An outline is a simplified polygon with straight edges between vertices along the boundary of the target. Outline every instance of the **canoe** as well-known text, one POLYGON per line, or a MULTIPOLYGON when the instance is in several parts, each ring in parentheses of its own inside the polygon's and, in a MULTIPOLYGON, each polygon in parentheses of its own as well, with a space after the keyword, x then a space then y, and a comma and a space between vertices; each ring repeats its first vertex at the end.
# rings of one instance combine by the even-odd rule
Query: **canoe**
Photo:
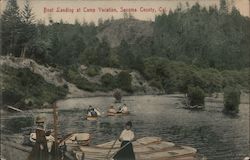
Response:
POLYGON ((84 119, 91 121, 95 121, 99 118, 98 117, 92 116, 86 116, 86 118, 84 119))
POLYGON ((117 116, 128 115, 129 113, 130 112, 124 113, 115 113, 107 112, 107 116, 117 116))
MULTIPOLYGON (((146 137, 138 139, 132 143, 133 145, 134 150, 136 158, 136 160, 190 160, 196 160, 197 152, 198 151, 194 148, 186 146, 178 146, 173 143, 164 141, 161 138, 157 137, 146 137)), ((113 159, 111 158, 119 151, 121 142, 117 141, 112 141, 110 142, 94 146, 81 146, 80 149, 84 154, 85 160, 100 160, 107 159, 107 154, 110 152, 108 160, 109 159, 113 159), (113 146, 112 150, 110 151, 112 146, 113 146)))

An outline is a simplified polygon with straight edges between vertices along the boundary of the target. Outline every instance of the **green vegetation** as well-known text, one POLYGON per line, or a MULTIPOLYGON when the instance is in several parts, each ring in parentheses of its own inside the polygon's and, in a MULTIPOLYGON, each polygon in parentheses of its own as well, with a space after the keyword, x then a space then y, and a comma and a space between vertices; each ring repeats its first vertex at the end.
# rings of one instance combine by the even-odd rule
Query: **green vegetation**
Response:
POLYGON ((131 83, 132 79, 130 74, 128 72, 124 71, 120 72, 117 76, 117 82, 118 88, 119 88, 126 91, 131 92, 132 92, 132 88, 131 83))
POLYGON ((1 66, 0 70, 1 74, 2 85, 1 89, 3 106, 4 105, 12 105, 17 106, 17 107, 22 109, 29 108, 33 106, 40 108, 42 107, 42 106, 45 102, 50 103, 54 102, 56 100, 61 99, 65 97, 68 91, 67 88, 63 87, 57 87, 44 81, 42 77, 38 75, 33 73, 28 69, 16 69, 5 66, 1 66))
POLYGON ((226 89, 225 87, 224 96, 224 111, 227 113, 237 113, 239 112, 240 96, 240 90, 235 87, 227 87, 226 89))
POLYGON ((116 82, 116 77, 108 73, 104 74, 101 78, 101 81, 103 85, 110 89, 113 89, 117 87, 116 82))
POLYGON ((26 127, 30 127, 34 125, 34 118, 29 116, 27 117, 18 117, 7 120, 6 125, 7 129, 10 131, 15 132, 13 133, 21 132, 21 129, 26 127))
POLYGON ((230 70, 218 71, 220 70, 210 68, 206 69, 198 68, 193 65, 188 65, 182 62, 169 61, 167 58, 152 57, 154 58, 148 58, 144 60, 144 67, 145 69, 143 73, 147 79, 151 82, 150 84, 160 89, 164 89, 167 93, 171 93, 178 92, 187 93, 188 87, 191 86, 198 86, 203 89, 205 93, 210 94, 216 92, 222 92, 226 86, 239 85, 240 89, 245 89, 249 88, 249 80, 250 74, 249 69, 238 70, 238 71, 234 70, 230 70))
POLYGON ((92 77, 96 76, 100 74, 100 70, 101 68, 97 66, 91 66, 87 68, 87 72, 86 70, 88 76, 92 77))
POLYGON ((192 106, 204 106, 205 93, 204 92, 200 87, 189 87, 188 89, 187 98, 188 96, 189 105, 192 106))
POLYGON ((87 79, 81 76, 78 70, 78 66, 70 66, 69 68, 64 71, 64 76, 67 81, 72 83, 76 85, 79 89, 84 89, 82 90, 90 91, 92 92, 97 90, 100 89, 100 85, 97 85, 99 84, 89 82, 87 79))
MULTIPOLYGON (((110 74, 104 74, 101 78, 101 83, 103 84, 94 83, 89 81, 84 77, 80 75, 78 68, 78 66, 71 66, 64 71, 64 76, 67 81, 75 84, 78 88, 89 91, 93 92, 96 91, 105 91, 112 90, 118 88, 119 88, 125 91, 132 92, 132 88, 131 83, 132 79, 129 73, 125 71, 123 71, 114 76, 110 74)), ((99 69, 98 72, 94 71, 96 76, 97 75, 99 74, 99 69)), ((92 71, 96 69, 91 68, 91 72, 93 73, 92 71)))

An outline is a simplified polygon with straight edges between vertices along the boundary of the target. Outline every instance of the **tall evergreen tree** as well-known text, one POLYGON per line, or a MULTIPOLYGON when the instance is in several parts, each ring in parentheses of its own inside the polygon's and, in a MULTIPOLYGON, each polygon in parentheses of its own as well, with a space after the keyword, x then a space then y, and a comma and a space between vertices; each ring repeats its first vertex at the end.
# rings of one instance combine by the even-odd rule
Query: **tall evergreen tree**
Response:
POLYGON ((20 29, 22 22, 21 24, 21 19, 20 10, 17 4, 17 1, 15 0, 8 0, 6 7, 2 15, 1 21, 2 25, 2 37, 3 49, 3 53, 4 55, 8 54, 12 54, 15 56, 19 56, 20 54, 21 49, 20 42, 20 35, 21 31, 20 29))
POLYGON ((227 1, 225 0, 220 0, 220 10, 219 10, 221 14, 227 14, 228 12, 228 8, 227 1))
POLYGON ((22 46, 21 56, 24 57, 26 56, 27 52, 30 54, 31 54, 29 50, 31 48, 32 42, 33 42, 37 32, 35 24, 34 14, 30 5, 30 1, 28 0, 26 0, 24 6, 24 8, 21 13, 22 26, 21 27, 21 36, 22 42, 21 46, 22 46))

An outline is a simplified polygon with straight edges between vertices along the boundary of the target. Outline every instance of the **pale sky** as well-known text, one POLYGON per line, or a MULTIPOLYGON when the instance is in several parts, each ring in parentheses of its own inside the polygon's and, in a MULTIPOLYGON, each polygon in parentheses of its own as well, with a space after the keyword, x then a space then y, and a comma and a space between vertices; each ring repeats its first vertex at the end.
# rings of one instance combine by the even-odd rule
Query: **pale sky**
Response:
MULTIPOLYGON (((50 16, 54 21, 60 21, 62 18, 64 22, 74 23, 76 19, 81 23, 83 21, 89 22, 92 21, 96 23, 99 18, 106 19, 112 16, 116 19, 118 18, 122 18, 124 13, 121 8, 122 7, 125 9, 130 9, 132 14, 136 19, 147 20, 154 20, 155 15, 161 14, 164 9, 167 13, 170 9, 174 10, 181 2, 184 7, 187 1, 190 6, 198 2, 203 6, 210 6, 219 5, 219 0, 153 0, 128 0, 130 1, 124 0, 30 0, 33 11, 37 20, 43 20, 47 23, 50 16), (113 10, 111 12, 104 12, 98 9, 102 8, 103 9, 113 10), (57 9, 61 10, 62 8, 65 12, 57 12, 57 9), (116 8, 116 13, 114 10, 116 8)), ((241 14, 245 16, 249 16, 249 0, 228 0, 233 4, 240 10, 241 14)), ((6 4, 7 0, 1 0, 1 11, 3 11, 6 4)), ((21 9, 23 6, 23 2, 26 0, 17 0, 21 9)))

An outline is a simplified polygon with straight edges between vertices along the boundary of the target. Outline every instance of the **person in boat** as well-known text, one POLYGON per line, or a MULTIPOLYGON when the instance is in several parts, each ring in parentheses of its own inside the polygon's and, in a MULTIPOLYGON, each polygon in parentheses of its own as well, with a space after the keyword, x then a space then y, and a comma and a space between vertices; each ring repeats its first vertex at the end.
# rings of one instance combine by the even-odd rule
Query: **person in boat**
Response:
POLYGON ((126 104, 122 104, 124 105, 118 109, 120 110, 116 113, 121 113, 126 114, 130 111, 128 111, 128 106, 127 108, 126 104))
POLYGON ((89 105, 88 109, 87 110, 87 114, 89 114, 94 108, 93 109, 92 105, 89 105))
POLYGON ((90 105, 87 111, 87 116, 90 117, 97 117, 97 113, 94 108, 90 105))
POLYGON ((113 114, 117 113, 117 112, 114 107, 115 106, 111 105, 108 110, 108 113, 115 113, 113 114))
POLYGON ((132 127, 132 123, 133 122, 129 121, 125 124, 125 128, 122 132, 119 138, 119 141, 121 141, 121 148, 116 154, 113 158, 115 160, 135 160, 135 155, 133 149, 132 141, 134 141, 135 137, 134 133, 131 129, 132 127))
POLYGON ((45 117, 38 116, 36 119, 37 128, 36 129, 36 141, 34 146, 32 150, 30 156, 29 154, 28 160, 47 160, 48 158, 48 151, 47 144, 46 135, 44 127, 45 117))

